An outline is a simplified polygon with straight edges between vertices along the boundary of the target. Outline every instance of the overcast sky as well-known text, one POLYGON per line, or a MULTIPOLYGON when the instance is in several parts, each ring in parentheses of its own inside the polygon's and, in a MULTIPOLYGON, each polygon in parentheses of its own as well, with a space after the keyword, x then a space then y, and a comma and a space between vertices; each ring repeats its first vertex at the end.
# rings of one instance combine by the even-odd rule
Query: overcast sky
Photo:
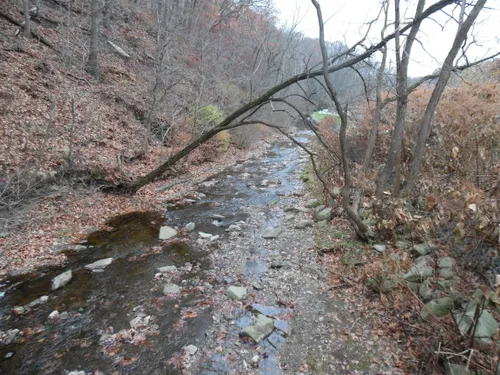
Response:
MULTIPOLYGON (((375 18, 380 9, 379 0, 320 0, 323 12, 323 17, 326 22, 325 29, 326 39, 330 41, 342 40, 352 44, 359 40, 361 35, 360 29, 365 31, 365 23, 375 18)), ((431 73, 438 68, 446 56, 458 27, 454 21, 447 22, 443 30, 439 23, 443 24, 450 18, 442 13, 434 17, 437 22, 430 20, 423 22, 419 39, 421 44, 415 43, 412 52, 412 58, 409 69, 412 76, 418 76, 431 73)), ((497 9, 485 10, 474 30, 474 34, 481 45, 480 47, 471 47, 468 54, 472 60, 484 57, 500 50, 500 1, 494 0, 489 0, 486 5, 492 7, 496 6, 497 9)), ((311 37, 318 37, 316 11, 309 0, 274 0, 282 24, 290 25, 295 22, 299 21, 298 29, 311 37)), ((406 1, 401 1, 402 12, 410 19, 413 14, 415 0, 406 1)), ((379 23, 370 34, 369 42, 377 42, 380 38, 380 30, 381 26, 379 23)), ((394 60, 393 47, 389 59, 394 60)), ((426 1, 426 7, 436 1, 426 1)), ((393 8, 390 9, 390 17, 394 14, 393 8)), ((447 7, 447 11, 451 12, 452 7, 447 7)))

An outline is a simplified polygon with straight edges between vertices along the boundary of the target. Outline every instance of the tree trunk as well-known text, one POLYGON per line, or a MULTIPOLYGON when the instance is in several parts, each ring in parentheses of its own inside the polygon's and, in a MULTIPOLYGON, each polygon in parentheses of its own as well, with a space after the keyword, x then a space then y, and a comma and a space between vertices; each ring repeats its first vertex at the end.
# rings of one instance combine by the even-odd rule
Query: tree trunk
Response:
POLYGON ((412 189, 421 166, 425 150, 426 143, 431 131, 431 125, 435 111, 451 75, 454 61, 460 49, 466 38, 468 33, 484 6, 487 0, 478 0, 471 12, 459 27, 453 44, 444 62, 437 82, 427 106, 422 120, 413 154, 413 162, 409 172, 407 188, 412 189))
MULTIPOLYGON (((380 123, 382 107, 382 99, 381 94, 387 56, 387 46, 382 47, 382 59, 377 73, 376 90, 376 104, 372 121, 372 125, 367 147, 362 166, 362 170, 365 174, 368 170, 375 146, 378 133, 378 128, 380 123)), ((387 26, 388 16, 388 1, 384 6, 384 10, 385 14, 384 19, 384 26, 381 32, 381 37, 383 40, 385 30, 387 26)))
POLYGON ((350 220, 353 224, 357 234, 364 240, 368 240, 368 228, 351 205, 350 201, 351 185, 351 175, 347 157, 346 142, 347 138, 346 134, 348 118, 347 117, 347 106, 344 111, 338 99, 337 94, 330 80, 328 69, 328 59, 325 42, 324 33, 324 24, 320 4, 315 0, 311 0, 317 11, 317 16, 318 20, 320 37, 319 39, 323 62, 323 75, 329 96, 334 103, 341 120, 340 137, 340 143, 342 162, 342 166, 344 173, 344 184, 342 188, 342 198, 343 206, 350 220))
POLYGON ((29 0, 23 0, 24 23, 23 27, 24 31, 23 33, 26 38, 30 38, 31 36, 30 18, 29 5, 29 0))
POLYGON ((99 26, 99 0, 91 0, 91 13, 90 46, 88 58, 86 65, 86 71, 93 75, 97 79, 99 79, 98 54, 98 48, 99 26))
MULTIPOLYGON (((408 99, 407 80, 408 66, 410 58, 412 46, 422 22, 418 22, 413 25, 408 35, 403 53, 401 53, 401 49, 400 36, 401 32, 400 27, 400 7, 399 9, 400 0, 395 0, 395 34, 396 54, 397 76, 397 85, 396 89, 397 97, 397 103, 396 122, 390 148, 384 168, 377 182, 376 197, 381 199, 390 176, 401 154, 400 151, 405 125, 408 99)), ((415 19, 419 19, 422 14, 425 3, 425 0, 419 0, 415 15, 415 19)))

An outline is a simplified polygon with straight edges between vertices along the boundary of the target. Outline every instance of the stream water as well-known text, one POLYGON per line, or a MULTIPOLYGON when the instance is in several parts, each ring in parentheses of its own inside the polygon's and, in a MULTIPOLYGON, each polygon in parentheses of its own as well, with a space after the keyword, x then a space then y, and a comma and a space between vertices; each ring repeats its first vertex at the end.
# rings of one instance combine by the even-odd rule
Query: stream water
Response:
MULTIPOLYGON (((179 374, 172 357, 188 344, 203 347, 204 333, 212 323, 210 306, 203 307, 209 288, 200 289, 200 285, 212 286, 225 281, 205 277, 212 265, 207 254, 196 241, 198 231, 221 236, 222 241, 227 234, 225 228, 246 218, 240 207, 257 204, 268 204, 278 199, 280 195, 291 193, 296 187, 290 176, 296 172, 299 151, 288 142, 279 141, 264 155, 229 168, 201 184, 195 190, 205 195, 194 202, 179 201, 169 204, 166 212, 136 212, 112 218, 108 221, 109 230, 89 234, 87 249, 68 253, 68 261, 64 268, 47 269, 39 273, 12 278, 0 286, 0 331, 14 333, 20 330, 10 344, 0 344, 0 374, 65 374, 71 370, 100 371, 105 374, 179 374), (159 246, 158 235, 161 224, 181 228, 190 222, 196 223, 195 233, 164 246, 159 246), (70 268, 74 276, 65 287, 51 292, 51 279, 70 268), (90 272, 83 266, 104 258, 113 258, 113 262, 102 272, 90 272), (16 306, 25 306, 44 295, 49 299, 17 317, 11 310, 16 306), (162 289, 166 279, 181 286, 181 296, 164 295, 162 289), (157 276, 157 267, 173 265, 179 270, 170 279, 157 276), (184 318, 196 308, 197 313, 190 319, 184 318), (136 324, 131 336, 131 325, 134 320, 145 324, 136 324), (60 317, 48 317, 56 309, 60 317)), ((264 271, 262 263, 245 265, 249 275, 257 275, 264 271)), ((228 373, 222 364, 221 368, 207 373, 214 374, 228 373)), ((299 140, 306 140, 299 135, 299 140)))

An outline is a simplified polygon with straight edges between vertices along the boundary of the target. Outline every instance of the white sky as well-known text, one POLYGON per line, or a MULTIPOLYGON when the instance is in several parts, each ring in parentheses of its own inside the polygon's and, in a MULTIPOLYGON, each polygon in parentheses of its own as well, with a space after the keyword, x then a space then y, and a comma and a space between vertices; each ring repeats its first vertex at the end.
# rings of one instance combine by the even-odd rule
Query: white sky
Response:
MULTIPOLYGON (((330 41, 340 40, 345 41, 350 45, 358 41, 362 34, 359 29, 366 31, 364 24, 376 17, 380 9, 379 0, 320 0, 325 22, 325 38, 330 41)), ((453 21, 448 22, 443 30, 441 26, 431 20, 427 20, 422 23, 421 31, 418 37, 421 43, 414 43, 409 70, 411 76, 419 76, 431 73, 440 66, 450 47, 457 29, 457 24, 453 21)), ((469 61, 473 61, 494 53, 500 50, 500 0, 489 0, 485 6, 492 8, 496 6, 496 9, 484 9, 474 30, 474 35, 481 46, 472 46, 468 53, 469 61)), ((295 22, 300 21, 297 28, 308 36, 316 38, 318 34, 316 11, 309 0, 274 0, 281 23, 289 26, 295 22)), ((402 11, 409 18, 413 17, 416 0, 403 1, 401 3, 402 11)), ((372 29, 367 44, 376 43, 380 38, 381 19, 380 23, 372 29)), ((449 18, 442 13, 433 17, 440 23, 444 23, 449 18)), ((395 61, 394 52, 392 47, 389 53, 389 59, 395 61)), ((394 12, 392 6, 389 12, 392 19, 394 12)), ((426 8, 435 1, 426 1, 426 8)), ((452 7, 447 7, 446 11, 451 12, 452 7)), ((388 33, 392 32, 393 28, 389 27, 388 33)))

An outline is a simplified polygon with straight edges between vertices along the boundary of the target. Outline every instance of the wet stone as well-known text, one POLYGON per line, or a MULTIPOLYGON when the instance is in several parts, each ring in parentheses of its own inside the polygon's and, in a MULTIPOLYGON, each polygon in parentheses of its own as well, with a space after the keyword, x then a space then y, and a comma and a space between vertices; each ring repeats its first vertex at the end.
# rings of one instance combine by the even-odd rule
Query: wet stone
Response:
POLYGON ((178 285, 172 284, 167 284, 164 286, 163 293, 165 295, 172 294, 176 294, 180 293, 180 289, 178 285))
POLYGON ((162 240, 167 240, 177 235, 177 231, 174 229, 168 226, 163 226, 160 228, 159 239, 162 240))
POLYGON ((58 311, 56 310, 54 310, 49 316, 48 318, 54 320, 58 320, 60 317, 60 315, 58 311))
POLYGON ((190 232, 194 231, 195 227, 196 227, 195 223, 191 222, 187 224, 186 225, 186 230, 187 228, 190 232))
POLYGON ((13 314, 17 316, 23 315, 26 311, 26 310, 24 306, 14 306, 11 311, 12 311, 13 314))
POLYGON ((285 339, 283 336, 276 332, 273 332, 267 339, 272 346, 278 350, 282 347, 286 340, 285 339))
POLYGON ((108 266, 113 262, 113 258, 104 258, 106 259, 102 259, 90 264, 87 265, 83 268, 90 270, 94 272, 101 272, 108 266))
POLYGON ((150 316, 146 316, 145 314, 141 313, 137 315, 138 316, 129 322, 131 328, 135 329, 148 326, 151 318, 150 316))
POLYGON ((284 320, 278 319, 277 318, 274 322, 274 326, 282 332, 287 335, 291 334, 290 333, 290 327, 288 322, 284 320))
POLYGON ((174 272, 177 271, 177 267, 173 265, 168 265, 170 266, 165 266, 157 268, 157 272, 158 271, 162 273, 174 272))
POLYGON ((38 306, 38 305, 47 303, 48 299, 48 296, 43 296, 41 297, 36 299, 29 303, 27 306, 32 308, 38 306))
POLYGON ((52 290, 56 290, 63 287, 70 282, 70 281, 72 277, 72 272, 73 271, 69 270, 52 279, 52 290))
POLYGON ((274 321, 273 319, 261 314, 259 314, 255 320, 254 324, 244 329, 240 333, 240 337, 248 337, 252 339, 255 343, 259 343, 261 341, 274 331, 274 321))

